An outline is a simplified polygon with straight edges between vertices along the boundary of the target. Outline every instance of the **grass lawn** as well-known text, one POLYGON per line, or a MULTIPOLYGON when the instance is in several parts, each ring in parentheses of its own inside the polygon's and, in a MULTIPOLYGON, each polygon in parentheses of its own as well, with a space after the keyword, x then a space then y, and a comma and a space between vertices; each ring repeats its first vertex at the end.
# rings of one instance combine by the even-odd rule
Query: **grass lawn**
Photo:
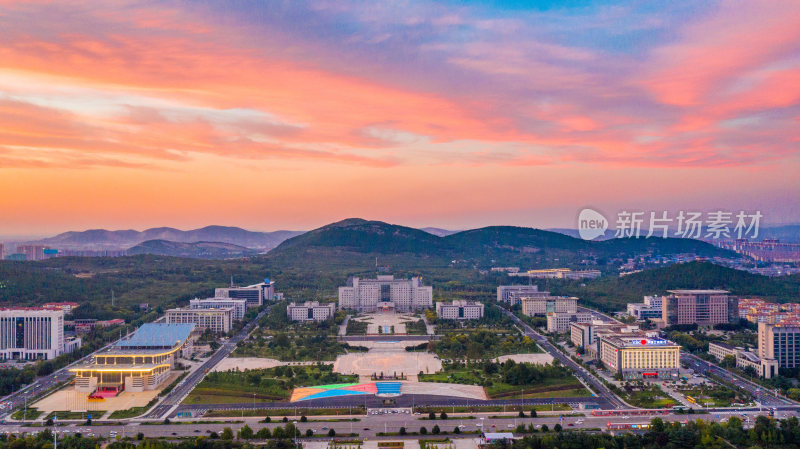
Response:
POLYGON ((552 376, 538 379, 529 383, 515 384, 504 382, 504 378, 500 371, 488 374, 483 370, 473 367, 468 368, 463 366, 459 367, 448 365, 442 372, 420 376, 419 381, 476 385, 482 385, 490 399, 513 399, 522 397, 527 398, 572 397, 586 397, 591 396, 591 392, 584 387, 576 378, 564 371, 560 371, 555 368, 544 368, 531 365, 531 370, 542 371, 552 376))
POLYGON ((214 372, 208 374, 194 389, 183 402, 188 404, 262 403, 288 400, 293 388, 306 386, 358 382, 358 376, 333 373, 331 365, 314 365, 312 366, 281 366, 267 369, 240 371, 214 372))
POLYGON ((43 412, 37 409, 32 407, 28 407, 26 412, 24 408, 16 411, 12 414, 12 418, 16 420, 33 420, 38 418, 43 412))
POLYGON ((87 415, 92 415, 93 419, 98 418, 104 415, 106 411, 98 411, 79 412, 71 411, 60 411, 52 412, 46 416, 45 420, 53 418, 57 416, 57 420, 72 420, 87 419, 87 415))
POLYGON ((668 397, 659 389, 657 392, 652 390, 638 391, 628 392, 623 395, 623 399, 631 405, 644 408, 666 408, 678 405, 676 401, 668 397))

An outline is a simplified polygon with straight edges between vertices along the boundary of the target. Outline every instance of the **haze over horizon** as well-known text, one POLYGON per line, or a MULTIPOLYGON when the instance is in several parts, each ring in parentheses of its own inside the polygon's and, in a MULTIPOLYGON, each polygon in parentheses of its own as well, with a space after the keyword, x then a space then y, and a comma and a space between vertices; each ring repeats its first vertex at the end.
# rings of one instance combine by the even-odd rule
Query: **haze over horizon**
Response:
POLYGON ((190 229, 216 224, 255 230, 306 230, 352 216, 411 226, 462 229, 501 224, 547 228, 574 226, 578 210, 590 206, 612 215, 621 210, 761 210, 765 224, 800 223, 800 25, 800 3, 775 1, 689 3, 685 4, 589 2, 574 6, 545 1, 531 8, 512 1, 419 3, 327 2, 227 2, 223 5, 162 1, 24 3, 0 1, 0 235, 49 235, 81 229, 141 229, 162 226, 190 229))

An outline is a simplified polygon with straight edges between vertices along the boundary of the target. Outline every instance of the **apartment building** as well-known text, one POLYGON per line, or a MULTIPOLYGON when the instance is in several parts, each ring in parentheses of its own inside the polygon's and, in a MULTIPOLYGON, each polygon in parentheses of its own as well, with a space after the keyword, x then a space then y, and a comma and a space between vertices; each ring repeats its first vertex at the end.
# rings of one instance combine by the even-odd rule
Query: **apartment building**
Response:
POLYGON ((226 308, 202 309, 180 308, 166 310, 166 324, 194 324, 198 330, 209 330, 216 333, 228 333, 232 329, 233 321, 233 307, 226 308))
POLYGON ((549 313, 577 313, 577 304, 578 298, 574 297, 561 297, 547 296, 545 297, 523 297, 521 301, 523 314, 528 316, 539 315, 545 315, 549 313))
POLYGON ((668 340, 651 338, 625 337, 611 336, 600 338, 600 359, 607 369, 627 380, 649 378, 670 379, 675 378, 679 375, 680 363, 680 346, 668 340))
POLYGON ((703 326, 708 326, 716 324, 728 323, 738 319, 738 303, 735 297, 729 296, 728 291, 722 290, 683 289, 679 290, 669 290, 670 295, 662 297, 662 316, 665 324, 670 325, 697 324, 703 326))
POLYGON ((336 311, 336 307, 334 303, 320 303, 316 301, 308 301, 301 304, 290 303, 287 307, 287 315, 290 320, 295 321, 325 321, 333 317, 336 311))
POLYGON ((592 313, 564 313, 552 312, 547 314, 547 332, 563 333, 570 332, 570 323, 590 323, 592 320, 592 313))
POLYGON ((464 320, 468 320, 481 319, 484 314, 484 304, 477 302, 470 302, 463 300, 455 300, 450 303, 440 302, 436 302, 436 311, 437 317, 441 319, 464 320))
POLYGON ((50 360, 65 352, 64 327, 64 311, 59 309, 53 310, 38 308, 27 308, 21 307, 0 309, 0 359, 5 360, 9 359, 22 360, 50 360))
POLYGON ((212 298, 200 299, 197 298, 190 300, 189 309, 206 309, 229 308, 233 308, 233 320, 242 320, 246 314, 247 306, 247 299, 219 298, 212 298))
POLYGON ((534 298, 542 298, 550 296, 549 292, 539 290, 537 285, 502 285, 497 287, 497 299, 498 303, 506 303, 512 306, 520 304, 523 297, 534 298))
POLYGON ((396 279, 391 275, 380 275, 375 279, 361 279, 357 277, 353 277, 348 280, 348 285, 340 287, 338 297, 340 309, 347 309, 359 312, 374 312, 378 310, 378 304, 382 303, 385 308, 393 308, 400 312, 409 312, 433 307, 432 292, 432 287, 422 285, 421 278, 415 277, 408 279, 396 279))

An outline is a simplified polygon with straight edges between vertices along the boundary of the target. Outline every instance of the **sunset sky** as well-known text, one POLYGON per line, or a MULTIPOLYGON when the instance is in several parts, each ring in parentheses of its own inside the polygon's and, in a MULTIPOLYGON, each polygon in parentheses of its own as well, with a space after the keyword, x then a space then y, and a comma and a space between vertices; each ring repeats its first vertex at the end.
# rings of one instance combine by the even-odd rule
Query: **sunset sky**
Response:
POLYGON ((46 234, 92 228, 125 229, 170 226, 186 229, 212 224, 241 226, 252 230, 308 229, 351 216, 412 225, 458 229, 497 224, 548 227, 572 227, 580 208, 661 210, 694 209, 761 210, 767 223, 800 223, 800 1, 681 2, 536 2, 457 2, 231 1, 219 2, 116 1, 0 2, 0 235, 46 234))

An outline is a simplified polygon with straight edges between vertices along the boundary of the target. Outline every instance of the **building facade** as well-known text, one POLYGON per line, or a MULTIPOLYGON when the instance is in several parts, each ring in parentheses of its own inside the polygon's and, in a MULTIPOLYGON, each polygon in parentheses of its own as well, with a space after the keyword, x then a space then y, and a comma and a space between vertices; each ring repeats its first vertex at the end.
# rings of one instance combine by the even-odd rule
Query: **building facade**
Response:
POLYGON ((287 315, 290 320, 295 321, 325 321, 333 317, 336 311, 336 307, 334 303, 320 303, 316 301, 308 301, 302 304, 298 304, 292 303, 287 306, 287 315))
POLYGON ((679 375, 680 363, 680 346, 670 341, 661 339, 622 337, 600 337, 600 359, 607 369, 627 380, 634 379, 651 378, 668 379, 675 378, 679 375))
POLYGON ((198 330, 209 330, 216 333, 229 333, 233 324, 233 308, 229 307, 227 308, 201 309, 179 308, 167 310, 165 315, 167 324, 194 324, 198 330))
POLYGON ((64 312, 60 310, 51 310, 39 308, 9 308, 0 310, 0 357, 4 360, 10 359, 21 360, 50 360, 65 352, 64 331, 64 312))
POLYGON ((738 303, 735 297, 728 296, 729 291, 721 290, 669 290, 670 295, 662 298, 662 317, 667 325, 697 324, 703 326, 726 323, 738 320, 738 303))
POLYGON ((662 306, 648 306, 643 303, 629 303, 627 306, 627 314, 638 320, 645 320, 649 319, 652 320, 656 319, 660 320, 662 317, 662 306))
POLYGON ((484 312, 484 304, 477 302, 470 302, 463 300, 457 300, 450 303, 438 302, 436 304, 436 311, 437 317, 441 319, 464 320, 471 320, 483 318, 484 312))
POLYGON ((145 323, 134 334, 97 353, 88 361, 68 369, 75 374, 74 384, 77 391, 91 393, 90 398, 103 398, 116 395, 125 390, 136 392, 157 389, 166 382, 177 359, 181 357, 190 358, 192 345, 189 336, 196 327, 192 324, 145 323))
POLYGON ((396 279, 391 275, 380 275, 375 279, 362 279, 355 277, 349 279, 347 286, 339 287, 339 308, 353 310, 359 312, 374 312, 378 310, 378 303, 392 303, 398 312, 408 312, 431 308, 433 304, 432 297, 432 287, 421 285, 421 278, 415 277, 408 279, 396 279))
POLYGON ((590 323, 592 320, 592 313, 562 313, 552 312, 547 314, 547 332, 563 333, 570 332, 570 323, 590 323))
POLYGON ((247 306, 248 308, 253 307, 260 307, 263 303, 264 299, 263 294, 263 289, 257 286, 251 287, 236 287, 216 288, 214 296, 215 298, 219 298, 242 299, 246 300, 247 306))
POLYGON ((758 325, 758 356, 763 359, 775 359, 780 368, 795 368, 800 366, 800 325, 794 325, 772 324, 761 322, 758 325))
POLYGON ((233 308, 233 320, 241 320, 244 318, 247 308, 247 301, 244 299, 222 298, 212 298, 200 299, 197 298, 190 300, 189 309, 206 309, 229 308, 233 308))
POLYGON ((736 362, 736 366, 740 368, 745 368, 750 367, 760 376, 766 378, 771 378, 778 374, 779 365, 777 360, 769 358, 761 358, 756 354, 745 350, 744 348, 731 346, 724 343, 712 342, 709 345, 709 354, 715 357, 717 360, 722 361, 725 357, 730 356, 734 357, 736 362))
POLYGON ((497 287, 497 299, 498 303, 506 303, 512 306, 518 304, 520 304, 523 297, 536 298, 541 298, 550 296, 549 292, 539 291, 538 286, 534 285, 505 285, 497 287))
POLYGON ((523 314, 528 316, 539 315, 545 315, 549 313, 577 313, 577 304, 578 298, 572 297, 559 297, 547 296, 545 297, 523 297, 521 300, 523 314))

